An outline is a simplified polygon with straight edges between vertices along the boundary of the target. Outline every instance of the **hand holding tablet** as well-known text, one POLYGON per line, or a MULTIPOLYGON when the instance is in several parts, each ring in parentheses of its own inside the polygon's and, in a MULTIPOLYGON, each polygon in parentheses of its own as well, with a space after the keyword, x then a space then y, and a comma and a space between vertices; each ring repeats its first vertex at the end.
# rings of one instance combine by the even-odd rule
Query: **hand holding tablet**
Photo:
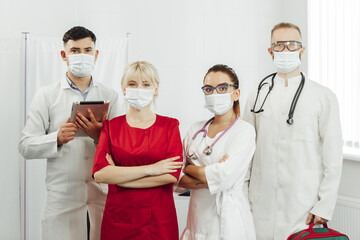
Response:
POLYGON ((109 105, 108 101, 84 101, 80 102, 74 102, 73 105, 71 114, 70 121, 75 123, 79 129, 75 136, 88 136, 94 139, 95 142, 97 142, 99 137, 102 126, 102 122, 106 119, 109 105))
POLYGON ((74 102, 72 108, 70 120, 71 122, 75 122, 76 121, 75 116, 79 113, 80 113, 86 118, 90 121, 89 108, 93 114, 94 114, 95 118, 98 122, 101 122, 104 115, 107 114, 109 105, 109 101, 81 101, 79 102, 74 102))

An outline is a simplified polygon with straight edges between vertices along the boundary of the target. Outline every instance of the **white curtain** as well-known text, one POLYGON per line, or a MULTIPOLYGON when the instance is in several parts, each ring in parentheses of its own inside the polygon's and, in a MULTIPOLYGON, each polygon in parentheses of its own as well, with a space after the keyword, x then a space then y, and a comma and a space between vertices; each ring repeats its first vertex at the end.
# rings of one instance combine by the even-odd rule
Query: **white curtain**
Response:
POLYGON ((17 148, 20 135, 20 126, 22 123, 21 115, 22 111, 18 106, 22 104, 21 93, 22 87, 20 83, 21 75, 21 38, 20 37, 0 38, 0 80, 1 84, 0 93, 0 110, 1 114, 0 125, 1 134, 0 143, 0 153, 1 151, 0 166, 1 171, 0 178, 1 199, 0 210, 0 239, 17 240, 20 238, 20 199, 19 195, 20 183, 20 157, 17 148))
MULTIPOLYGON (((27 42, 26 67, 26 102, 25 111, 29 108, 33 97, 37 90, 42 87, 65 78, 65 73, 67 69, 66 62, 63 62, 60 55, 60 51, 63 50, 63 44, 60 38, 37 38, 30 35, 27 42)), ((46 162, 43 158, 38 160, 30 160, 26 162, 26 229, 27 240, 37 240, 41 239, 41 218, 44 212, 46 195, 45 180, 46 162)), ((121 90, 121 78, 128 59, 128 39, 126 37, 115 39, 98 39, 95 48, 99 50, 99 54, 93 74, 94 80, 102 83, 114 89, 119 93, 119 97, 122 97, 121 90)))
POLYGON ((360 156, 360 57, 360 0, 308 0, 308 31, 309 77, 330 88, 336 94, 339 101, 342 125, 344 144, 344 154, 352 154, 360 156))

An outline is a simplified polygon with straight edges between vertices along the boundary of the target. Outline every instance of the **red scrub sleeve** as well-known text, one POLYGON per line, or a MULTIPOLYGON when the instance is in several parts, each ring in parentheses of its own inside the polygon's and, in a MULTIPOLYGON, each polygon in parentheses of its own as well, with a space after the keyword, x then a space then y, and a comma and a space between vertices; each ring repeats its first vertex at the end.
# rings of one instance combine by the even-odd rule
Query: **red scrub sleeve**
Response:
POLYGON ((109 122, 110 121, 106 120, 103 123, 103 125, 99 139, 98 146, 97 144, 96 151, 94 160, 92 176, 98 171, 105 167, 110 165, 107 161, 105 157, 108 152, 111 156, 111 149, 110 144, 111 144, 110 140, 109 131, 109 122))
MULTIPOLYGON (((178 156, 181 157, 175 161, 179 162, 183 162, 183 156, 182 143, 179 128, 179 121, 176 119, 172 119, 170 126, 170 128, 168 134, 168 144, 166 152, 165 159, 178 156)), ((178 179, 182 168, 179 168, 176 172, 172 173, 169 173, 178 179)))

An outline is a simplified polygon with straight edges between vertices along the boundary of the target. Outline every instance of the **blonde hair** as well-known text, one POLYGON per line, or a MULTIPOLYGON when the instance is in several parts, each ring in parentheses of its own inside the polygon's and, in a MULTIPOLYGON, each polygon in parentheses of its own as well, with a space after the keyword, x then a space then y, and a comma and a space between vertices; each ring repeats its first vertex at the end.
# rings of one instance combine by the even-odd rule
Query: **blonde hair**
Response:
POLYGON ((301 39, 301 32, 299 27, 294 24, 286 22, 281 22, 274 26, 272 30, 271 31, 271 37, 272 37, 274 32, 279 29, 287 28, 291 28, 297 30, 299 33, 301 39))
POLYGON ((159 79, 158 72, 154 65, 148 62, 144 61, 137 61, 127 65, 127 67, 125 68, 123 76, 121 80, 121 85, 122 89, 124 89, 128 81, 132 78, 138 78, 142 80, 143 81, 147 81, 151 82, 157 89, 159 86, 159 79))

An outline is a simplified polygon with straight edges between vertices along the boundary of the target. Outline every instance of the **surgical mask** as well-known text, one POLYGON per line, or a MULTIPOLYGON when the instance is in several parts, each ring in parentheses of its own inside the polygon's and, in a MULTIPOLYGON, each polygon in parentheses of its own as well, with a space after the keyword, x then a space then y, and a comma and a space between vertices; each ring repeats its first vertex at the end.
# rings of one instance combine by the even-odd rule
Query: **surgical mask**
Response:
POLYGON ((124 97, 124 98, 130 105, 136 109, 141 110, 150 104, 153 100, 154 95, 154 91, 152 88, 151 90, 147 89, 130 88, 126 88, 126 93, 124 97))
POLYGON ((226 93, 228 94, 219 94, 205 95, 205 103, 204 107, 213 113, 217 115, 222 115, 226 113, 233 105, 233 103, 231 99, 231 93, 226 93))
POLYGON ((274 52, 274 58, 273 62, 277 69, 279 73, 289 73, 295 70, 301 63, 299 52, 274 52))
POLYGON ((72 55, 68 55, 69 63, 69 69, 75 76, 79 77, 83 77, 90 76, 94 68, 95 62, 95 57, 94 55, 84 54, 74 54, 72 55))

